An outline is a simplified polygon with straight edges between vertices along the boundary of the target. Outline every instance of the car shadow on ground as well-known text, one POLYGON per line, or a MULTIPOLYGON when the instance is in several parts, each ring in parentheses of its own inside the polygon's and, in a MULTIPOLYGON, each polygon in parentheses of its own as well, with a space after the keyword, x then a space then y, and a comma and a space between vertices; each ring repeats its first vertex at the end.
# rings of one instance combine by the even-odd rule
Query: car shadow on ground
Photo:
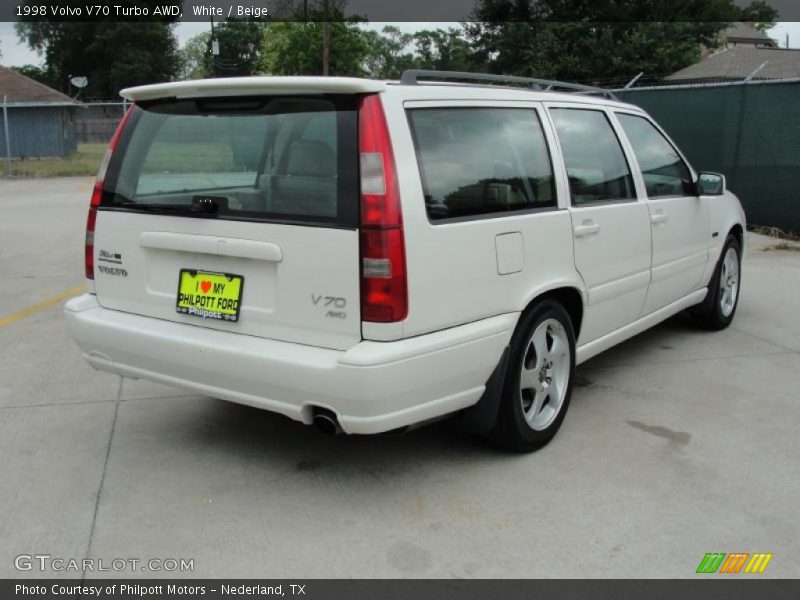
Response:
MULTIPOLYGON (((386 474, 388 469, 396 469, 398 474, 427 461, 463 466, 472 463, 514 462, 523 459, 527 455, 503 450, 481 436, 462 431, 451 421, 441 421, 400 434, 363 436, 357 435, 331 436, 282 416, 255 408, 208 398, 203 400, 191 412, 191 418, 183 421, 188 415, 182 410, 171 410, 160 423, 164 436, 175 449, 203 447, 204 451, 230 455, 229 460, 252 459, 257 462, 265 459, 281 463, 283 469, 292 469, 298 472, 312 472, 343 466, 369 474, 386 474)), ((694 327, 685 315, 678 315, 603 354, 596 358, 577 368, 571 411, 580 410, 581 404, 592 396, 593 370, 610 365, 629 365, 642 360, 643 353, 651 353, 675 348, 676 340, 688 335, 705 335, 694 327)), ((560 440, 558 435, 552 443, 538 452, 545 453, 560 440)))

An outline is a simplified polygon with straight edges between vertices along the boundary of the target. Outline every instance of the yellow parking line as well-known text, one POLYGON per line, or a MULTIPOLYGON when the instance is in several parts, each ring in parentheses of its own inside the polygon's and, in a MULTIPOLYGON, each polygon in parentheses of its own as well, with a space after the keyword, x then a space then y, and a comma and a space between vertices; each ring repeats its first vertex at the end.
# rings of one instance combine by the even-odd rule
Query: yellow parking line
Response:
POLYGON ((79 285, 38 303, 23 309, 13 314, 0 318, 0 329, 23 318, 40 312, 57 303, 86 291, 86 285, 79 285))
POLYGON ((92 187, 94 183, 94 179, 87 179, 85 182, 81 183, 77 189, 81 192, 87 191, 92 187))

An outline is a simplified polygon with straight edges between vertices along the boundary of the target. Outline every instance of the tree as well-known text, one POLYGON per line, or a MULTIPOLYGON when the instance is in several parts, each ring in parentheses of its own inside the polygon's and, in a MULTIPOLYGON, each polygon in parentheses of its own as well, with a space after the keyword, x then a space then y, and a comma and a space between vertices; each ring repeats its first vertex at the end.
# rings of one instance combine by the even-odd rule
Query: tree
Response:
POLYGON ((494 42, 481 50, 484 57, 494 51, 494 56, 488 60, 492 72, 556 79, 595 82, 634 75, 640 72, 656 75, 671 73, 699 60, 702 48, 701 39, 710 44, 716 43, 716 34, 725 26, 720 24, 689 22, 670 23, 658 22, 584 23, 578 22, 546 23, 512 23, 507 36, 502 26, 494 42))
MULTIPOLYGON (((652 76, 674 72, 699 60, 703 47, 715 47, 719 42, 719 33, 733 21, 740 19, 752 6, 741 10, 730 0, 696 0, 681 4, 635 0, 589 3, 582 0, 479 0, 471 18, 474 22, 465 24, 466 35, 474 51, 474 59, 484 64, 489 72, 590 82, 626 78, 644 72, 652 76)), ((770 13, 756 5, 754 13, 768 18, 770 13)))
POLYGON ((431 30, 424 30, 416 32, 413 37, 415 42, 418 68, 427 69, 459 71, 470 71, 481 70, 480 65, 475 63, 473 56, 473 51, 468 42, 464 37, 461 30, 457 28, 450 28, 446 30, 441 29, 431 30))
POLYGON ((395 26, 385 26, 380 33, 373 30, 364 30, 362 34, 368 49, 365 59, 365 70, 369 76, 384 79, 398 79, 406 69, 427 69, 465 71, 482 71, 482 65, 473 60, 473 51, 460 28, 423 30, 412 33, 403 33, 395 26))
POLYGON ((219 55, 215 56, 211 51, 211 41, 210 36, 205 40, 207 44, 204 63, 207 76, 229 77, 234 76, 247 76, 252 74, 260 60, 263 34, 266 28, 266 24, 256 20, 236 20, 232 19, 221 23, 215 27, 214 36, 219 45, 219 55))
MULTIPOLYGON (((323 23, 318 21, 305 23, 288 21, 269 23, 264 32, 258 69, 264 73, 278 75, 320 75, 323 71, 323 42, 324 30, 323 23)), ((333 21, 330 25, 330 39, 329 70, 331 76, 362 76, 366 74, 365 60, 368 53, 367 42, 355 22, 333 21)))
POLYGON ((210 56, 210 42, 211 36, 210 31, 201 33, 189 39, 179 51, 180 65, 180 75, 182 79, 199 79, 212 76, 210 56))
POLYGON ((760 31, 766 31, 775 26, 779 14, 777 10, 767 4, 762 0, 755 0, 747 6, 742 8, 739 20, 750 22, 760 31))
MULTIPOLYGON (((93 22, 59 21, 37 20, 16 23, 18 37, 44 57, 44 70, 52 76, 55 88, 69 93, 68 77, 76 75, 87 76, 89 83, 82 96, 108 98, 116 96, 122 87, 170 80, 176 76, 179 65, 176 40, 172 23, 156 21, 127 22, 106 20, 93 22)), ((136 4, 148 7, 151 12, 160 4, 158 0, 137 0, 136 4)))
POLYGON ((364 59, 364 68, 368 76, 380 79, 398 79, 404 70, 418 67, 418 62, 412 51, 414 40, 414 34, 402 33, 396 26, 385 26, 380 33, 373 30, 363 30, 361 33, 368 51, 364 59))

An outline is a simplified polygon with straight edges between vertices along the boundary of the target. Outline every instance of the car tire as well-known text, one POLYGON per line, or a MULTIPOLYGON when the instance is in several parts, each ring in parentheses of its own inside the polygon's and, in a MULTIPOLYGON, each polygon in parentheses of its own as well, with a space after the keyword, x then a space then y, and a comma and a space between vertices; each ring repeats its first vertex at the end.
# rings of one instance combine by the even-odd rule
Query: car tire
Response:
POLYGON ((736 312, 741 284, 741 244, 735 236, 729 234, 724 245, 711 280, 709 284, 709 290, 705 300, 699 305, 689 310, 693 320, 699 327, 710 330, 720 330, 729 326, 736 312))
POLYGON ((510 342, 508 364, 496 423, 491 435, 494 442, 505 448, 522 452, 530 452, 543 446, 551 440, 561 426, 570 401, 575 367, 575 336, 571 318, 563 306, 555 300, 546 299, 538 303, 523 314, 510 342))

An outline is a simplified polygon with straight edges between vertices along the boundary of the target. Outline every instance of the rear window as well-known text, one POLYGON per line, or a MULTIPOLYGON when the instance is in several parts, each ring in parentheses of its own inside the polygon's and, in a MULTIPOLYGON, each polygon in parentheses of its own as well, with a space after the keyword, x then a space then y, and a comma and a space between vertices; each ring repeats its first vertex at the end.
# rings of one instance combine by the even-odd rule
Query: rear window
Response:
POLYGON ((556 207, 556 195, 552 168, 547 145, 538 115, 534 109, 500 108, 427 108, 409 110, 409 117, 421 174, 428 217, 432 221, 457 218, 475 218, 482 215, 551 207, 556 207))
POLYGON ((110 165, 101 206, 105 208, 240 220, 270 220, 356 227, 358 222, 357 118, 354 97, 318 97, 213 98, 144 102, 135 106, 110 165))

